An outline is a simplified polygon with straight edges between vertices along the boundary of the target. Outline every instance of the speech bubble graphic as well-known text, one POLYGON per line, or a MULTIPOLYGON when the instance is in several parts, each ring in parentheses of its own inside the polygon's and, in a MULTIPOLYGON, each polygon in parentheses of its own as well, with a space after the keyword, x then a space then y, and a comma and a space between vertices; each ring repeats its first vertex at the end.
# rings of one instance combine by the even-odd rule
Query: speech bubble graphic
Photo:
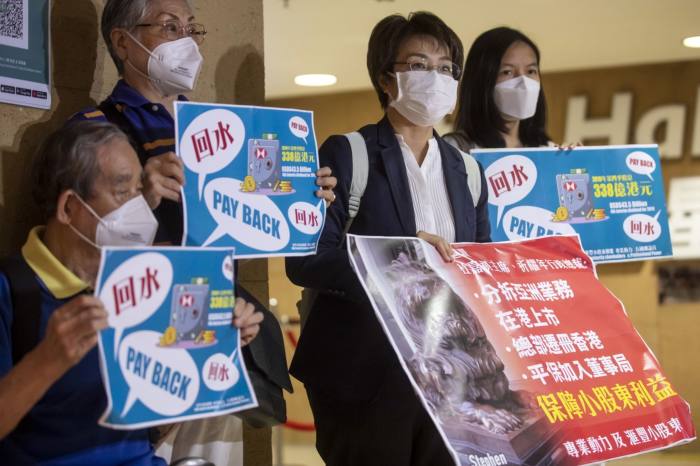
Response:
POLYGON ((240 378, 240 373, 234 362, 239 350, 236 350, 229 356, 223 353, 216 353, 208 358, 202 368, 202 379, 205 385, 213 391, 222 391, 227 390, 235 385, 240 378))
POLYGON ((213 109, 199 115, 188 125, 183 134, 179 147, 181 156, 186 167, 199 175, 198 180, 198 192, 201 200, 206 175, 217 172, 225 167, 237 157, 245 141, 245 127, 239 116, 229 110, 219 109, 213 109))
POLYGON ((503 217, 503 229, 509 240, 516 240, 536 238, 544 236, 557 235, 575 235, 576 231, 572 226, 566 223, 552 222, 553 212, 539 207, 531 206, 519 206, 508 210, 503 217))
POLYGON ((287 215, 291 225, 301 232, 307 234, 315 234, 321 229, 322 223, 322 216, 320 208, 320 202, 317 206, 307 202, 294 202, 288 209, 287 215))
POLYGON ((204 196, 205 203, 217 226, 202 246, 209 245, 226 234, 248 247, 264 251, 278 251, 288 244, 290 237, 289 227, 284 215, 273 201, 266 196, 241 192, 241 181, 231 178, 218 178, 208 183, 205 189, 204 196))
POLYGON ((489 191, 488 202, 498 208, 497 215, 497 226, 500 225, 505 207, 518 202, 527 196, 536 184, 537 178, 537 168, 530 158, 520 155, 511 155, 502 158, 491 164, 485 171, 485 176, 489 191))
POLYGON ((657 219, 662 211, 658 211, 654 217, 644 214, 633 214, 625 218, 623 225, 623 229, 626 235, 634 241, 646 243, 654 241, 661 235, 661 226, 657 219))
POLYGON ((161 333, 143 330, 132 333, 125 338, 120 348, 119 357, 120 369, 129 388, 125 404, 120 416, 124 417, 130 411, 137 399, 152 411, 165 416, 172 416, 180 414, 187 410, 195 401, 199 392, 200 381, 198 368, 188 351, 184 349, 162 348, 158 344, 161 333))
POLYGON ((626 158, 626 166, 633 172, 642 175, 646 175, 649 179, 653 181, 653 177, 650 175, 656 170, 656 161, 648 154, 642 151, 633 151, 626 158))
POLYGON ((173 278, 173 269, 170 261, 164 254, 153 252, 146 252, 129 258, 117 267, 109 276, 101 289, 99 297, 108 313, 108 325, 114 328, 114 356, 117 357, 119 345, 124 329, 138 325, 150 318, 161 306, 171 290, 173 278))
POLYGON ((295 116, 289 119, 289 128, 292 134, 304 140, 305 144, 307 144, 306 138, 308 137, 309 133, 309 127, 303 118, 295 116))

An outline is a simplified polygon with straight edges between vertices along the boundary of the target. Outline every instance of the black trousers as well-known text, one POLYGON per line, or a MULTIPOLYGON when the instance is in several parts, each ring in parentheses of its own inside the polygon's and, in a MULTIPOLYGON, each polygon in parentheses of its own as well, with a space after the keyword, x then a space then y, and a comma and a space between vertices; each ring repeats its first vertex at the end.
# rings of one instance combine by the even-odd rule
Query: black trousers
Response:
POLYGON ((400 368, 389 372, 374 398, 368 401, 339 400, 321 388, 306 386, 307 391, 316 427, 316 447, 327 466, 454 466, 455 464, 433 422, 414 391, 405 373, 400 368))

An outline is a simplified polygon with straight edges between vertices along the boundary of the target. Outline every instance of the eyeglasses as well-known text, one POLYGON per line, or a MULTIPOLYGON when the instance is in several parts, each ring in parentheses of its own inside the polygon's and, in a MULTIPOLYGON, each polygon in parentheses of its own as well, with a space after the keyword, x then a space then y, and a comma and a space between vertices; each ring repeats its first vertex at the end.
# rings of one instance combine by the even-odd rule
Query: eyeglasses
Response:
POLYGON ((178 20, 169 20, 160 22, 135 24, 136 27, 157 27, 162 38, 172 41, 187 36, 192 38, 198 45, 202 43, 207 33, 205 26, 199 23, 189 23, 183 26, 178 20))
POLYGON ((452 62, 442 62, 435 65, 430 65, 426 59, 416 57, 404 62, 393 62, 396 64, 407 65, 410 71, 428 71, 435 70, 439 73, 445 75, 450 76, 458 81, 461 75, 461 70, 460 66, 452 62))

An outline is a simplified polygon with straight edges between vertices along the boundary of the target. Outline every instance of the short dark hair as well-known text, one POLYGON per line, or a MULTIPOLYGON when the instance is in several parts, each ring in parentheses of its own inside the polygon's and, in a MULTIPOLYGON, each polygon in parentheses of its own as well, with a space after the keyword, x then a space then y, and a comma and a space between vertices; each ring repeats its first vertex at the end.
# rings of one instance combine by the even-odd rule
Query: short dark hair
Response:
POLYGON ((448 49, 453 62, 458 64, 462 62, 464 54, 462 42, 453 30, 438 17, 431 13, 422 11, 410 13, 407 17, 397 14, 388 16, 380 21, 374 28, 369 39, 367 55, 367 66, 370 77, 383 109, 388 106, 388 98, 382 89, 379 80, 381 76, 392 71, 401 45, 408 39, 415 36, 428 36, 434 38, 438 44, 443 45, 448 49))
POLYGON ((63 192, 69 189, 73 190, 85 200, 89 199, 93 193, 93 185, 100 172, 97 154, 100 147, 116 138, 123 138, 128 141, 127 137, 117 126, 105 121, 86 120, 70 122, 47 137, 39 148, 33 164, 33 197, 46 221, 55 215, 58 198, 63 192))
MULTIPOLYGON (((483 148, 497 148, 506 146, 501 133, 506 133, 506 123, 496 105, 494 98, 494 90, 502 58, 509 47, 515 42, 523 42, 532 48, 536 56, 538 67, 540 63, 540 52, 532 40, 519 31, 506 27, 498 27, 482 33, 474 42, 467 55, 459 92, 459 108, 455 123, 455 132, 459 133, 471 143, 483 148)), ((546 133, 546 104, 543 87, 541 84, 535 115, 519 122, 519 136, 523 145, 533 147, 545 145, 550 141, 546 133)))

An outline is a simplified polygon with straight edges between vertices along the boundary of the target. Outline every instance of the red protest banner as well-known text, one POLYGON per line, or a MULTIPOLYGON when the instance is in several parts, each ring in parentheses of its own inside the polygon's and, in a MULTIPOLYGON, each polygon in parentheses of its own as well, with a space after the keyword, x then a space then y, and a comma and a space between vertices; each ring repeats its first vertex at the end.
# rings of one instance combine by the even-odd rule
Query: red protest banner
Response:
POLYGON ((582 251, 578 237, 555 236, 520 242, 454 245, 454 263, 444 263, 432 246, 415 238, 349 237, 348 246, 355 269, 369 295, 378 316, 405 369, 459 465, 529 464, 581 465, 672 446, 696 438, 688 406, 665 377, 658 361, 630 322, 622 303, 598 280, 591 259, 582 251))

